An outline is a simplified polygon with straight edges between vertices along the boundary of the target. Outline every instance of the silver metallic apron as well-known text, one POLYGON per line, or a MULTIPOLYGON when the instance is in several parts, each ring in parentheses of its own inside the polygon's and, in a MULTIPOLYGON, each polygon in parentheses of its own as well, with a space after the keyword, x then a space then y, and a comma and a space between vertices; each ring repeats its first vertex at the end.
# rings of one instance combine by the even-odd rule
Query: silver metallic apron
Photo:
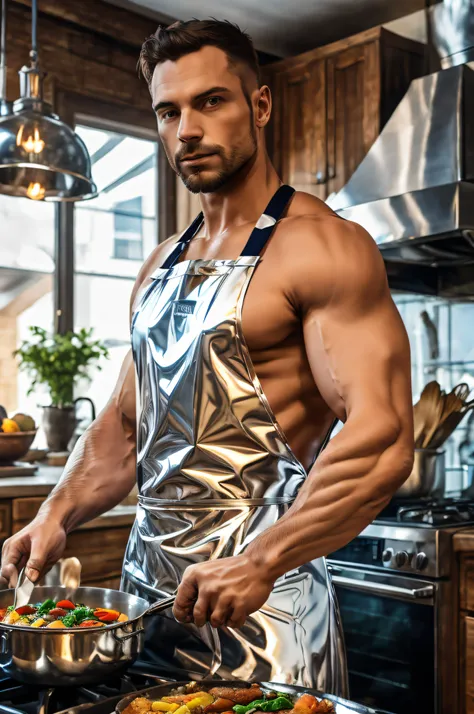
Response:
MULTIPOLYGON (((136 518, 125 555, 122 589, 152 601, 176 591, 187 565, 242 553, 250 542, 279 519, 291 504, 307 474, 291 450, 263 392, 255 372, 240 324, 243 301, 263 248, 294 190, 284 185, 276 193, 253 232, 242 255, 236 260, 177 260, 202 223, 202 213, 187 230, 162 268, 156 270, 132 318, 132 344, 137 376, 138 411, 137 434, 137 470, 139 497, 136 518)), ((318 559, 294 570, 277 580, 267 603, 238 630, 178 624, 171 614, 147 620, 146 657, 163 673, 182 678, 214 676, 224 678, 295 683, 344 696, 347 692, 344 651, 337 607, 324 560, 318 559)))

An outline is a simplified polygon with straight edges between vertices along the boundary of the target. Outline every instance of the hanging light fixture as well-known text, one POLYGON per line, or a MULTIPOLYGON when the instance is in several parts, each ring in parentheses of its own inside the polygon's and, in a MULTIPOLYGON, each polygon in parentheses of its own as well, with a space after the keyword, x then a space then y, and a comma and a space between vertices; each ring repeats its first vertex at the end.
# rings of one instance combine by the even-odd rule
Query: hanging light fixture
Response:
POLYGON ((32 48, 30 52, 31 66, 20 69, 20 97, 10 106, 6 99, 6 75, 5 46, 6 0, 2 0, 2 24, 0 60, 0 194, 24 197, 34 200, 57 201, 76 201, 94 197, 98 193, 91 176, 91 163, 87 148, 81 138, 53 112, 51 107, 43 98, 43 81, 46 74, 39 69, 37 46, 37 0, 32 0, 32 48))

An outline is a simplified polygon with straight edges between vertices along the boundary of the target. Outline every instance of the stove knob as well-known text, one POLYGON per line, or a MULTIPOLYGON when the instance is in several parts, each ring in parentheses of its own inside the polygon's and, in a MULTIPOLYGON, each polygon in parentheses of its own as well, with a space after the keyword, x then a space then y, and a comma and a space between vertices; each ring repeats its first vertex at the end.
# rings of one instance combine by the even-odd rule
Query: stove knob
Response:
POLYGON ((392 548, 387 548, 389 549, 384 550, 382 554, 382 559, 384 563, 389 563, 392 559, 394 552, 392 548))
POLYGON ((403 567, 408 561, 408 556, 407 552, 403 551, 401 551, 396 553, 395 558, 395 562, 398 568, 399 567, 403 567))
POLYGON ((427 566, 428 562, 428 558, 426 554, 422 552, 421 552, 416 555, 416 556, 414 560, 414 564, 415 570, 422 570, 427 566))

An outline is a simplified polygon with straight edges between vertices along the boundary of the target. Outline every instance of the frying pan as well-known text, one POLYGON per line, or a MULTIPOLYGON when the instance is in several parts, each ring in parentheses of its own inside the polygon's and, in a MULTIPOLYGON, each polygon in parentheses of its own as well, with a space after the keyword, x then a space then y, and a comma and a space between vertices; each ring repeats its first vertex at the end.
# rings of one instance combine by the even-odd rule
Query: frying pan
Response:
MULTIPOLYGON (((331 701, 334 705, 334 714, 388 714, 388 713, 351 702, 332 695, 324 694, 301 686, 267 682, 263 682, 259 684, 263 690, 274 691, 297 697, 305 693, 309 693, 313 694, 319 698, 325 698, 331 701)), ((156 700, 168 695, 171 691, 190 683, 188 682, 174 682, 156 686, 140 692, 136 692, 125 697, 116 705, 115 714, 122 714, 127 707, 135 698, 145 696, 152 700, 156 700)), ((243 687, 248 688, 250 683, 239 680, 235 681, 231 680, 219 681, 215 681, 203 680, 199 685, 199 689, 207 690, 215 686, 236 687, 243 687)), ((284 711, 279 714, 285 714, 284 711)))

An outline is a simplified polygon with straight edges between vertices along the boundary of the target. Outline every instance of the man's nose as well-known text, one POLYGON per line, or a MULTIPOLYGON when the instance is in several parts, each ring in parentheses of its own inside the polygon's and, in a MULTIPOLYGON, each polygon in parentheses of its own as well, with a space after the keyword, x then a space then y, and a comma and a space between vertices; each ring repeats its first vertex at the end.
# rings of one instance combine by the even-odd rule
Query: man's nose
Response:
POLYGON ((184 110, 181 114, 178 130, 178 138, 181 142, 186 143, 193 141, 198 141, 202 139, 203 135, 203 131, 198 118, 198 113, 192 110, 184 110))

